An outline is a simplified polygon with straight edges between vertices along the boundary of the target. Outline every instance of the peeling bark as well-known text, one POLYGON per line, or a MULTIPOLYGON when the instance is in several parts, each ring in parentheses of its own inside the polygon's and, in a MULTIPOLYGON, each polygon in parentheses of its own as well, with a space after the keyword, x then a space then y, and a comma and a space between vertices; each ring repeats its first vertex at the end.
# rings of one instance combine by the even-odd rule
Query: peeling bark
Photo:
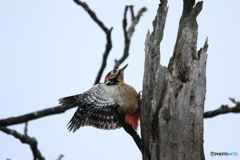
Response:
POLYGON ((206 89, 206 71, 207 51, 208 45, 206 40, 204 47, 197 51, 197 45, 198 27, 196 19, 202 8, 202 2, 198 2, 194 7, 195 1, 191 0, 184 0, 183 12, 180 21, 178 33, 173 55, 169 63, 168 68, 160 65, 160 43, 162 39, 168 10, 167 0, 161 0, 157 14, 153 23, 153 33, 147 33, 145 45, 145 64, 141 110, 141 130, 143 142, 143 160, 176 159, 192 159, 196 160, 205 159, 203 149, 203 121, 204 105, 206 89))

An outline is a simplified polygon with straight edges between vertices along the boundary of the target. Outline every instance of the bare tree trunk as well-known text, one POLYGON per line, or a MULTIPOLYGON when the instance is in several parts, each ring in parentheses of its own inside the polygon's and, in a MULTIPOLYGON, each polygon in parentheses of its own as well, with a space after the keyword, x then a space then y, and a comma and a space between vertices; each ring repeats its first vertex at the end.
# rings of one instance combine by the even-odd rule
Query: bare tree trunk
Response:
POLYGON ((188 160, 192 159, 197 160, 201 160, 205 159, 203 149, 203 124, 204 104, 206 89, 206 69, 207 51, 208 45, 206 40, 204 47, 197 52, 197 45, 198 27, 196 19, 202 8, 202 2, 198 2, 195 6, 195 0, 184 0, 183 11, 179 26, 178 34, 173 55, 167 68, 160 65, 160 43, 163 37, 163 33, 168 9, 167 4, 167 0, 161 0, 157 14, 153 24, 154 29, 152 33, 148 33, 146 37, 145 48, 145 65, 143 89, 141 109, 141 130, 143 142, 143 160, 158 160, 162 159, 177 160, 188 160))

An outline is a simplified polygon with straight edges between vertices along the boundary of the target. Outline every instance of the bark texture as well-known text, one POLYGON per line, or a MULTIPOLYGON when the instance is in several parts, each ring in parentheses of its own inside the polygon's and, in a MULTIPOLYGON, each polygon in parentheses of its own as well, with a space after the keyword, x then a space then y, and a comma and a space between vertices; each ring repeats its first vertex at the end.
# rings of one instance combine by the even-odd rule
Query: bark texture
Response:
POLYGON ((198 2, 195 6, 195 0, 184 0, 182 16, 180 20, 178 34, 172 58, 170 60, 168 67, 160 66, 160 43, 162 39, 168 10, 167 0, 161 0, 157 14, 153 23, 153 33, 147 33, 145 45, 145 64, 141 110, 141 130, 143 142, 143 160, 158 160, 162 159, 171 160, 182 160, 187 159, 201 160, 205 159, 203 149, 203 123, 204 105, 206 89, 206 66, 207 54, 206 54, 208 46, 207 41, 205 42, 204 47, 197 51, 197 47, 198 25, 196 19, 202 8, 202 2, 198 2))

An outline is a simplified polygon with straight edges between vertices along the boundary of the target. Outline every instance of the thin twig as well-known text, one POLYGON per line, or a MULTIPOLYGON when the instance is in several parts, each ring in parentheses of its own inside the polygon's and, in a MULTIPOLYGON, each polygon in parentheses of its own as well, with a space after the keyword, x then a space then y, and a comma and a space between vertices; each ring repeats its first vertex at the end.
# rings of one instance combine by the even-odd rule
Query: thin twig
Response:
POLYGON ((130 8, 131 18, 132 22, 133 21, 135 17, 133 7, 135 6, 132 5, 127 6, 130 8))
POLYGON ((25 122, 24 133, 27 137, 28 126, 28 122, 25 122))
POLYGON ((229 99, 232 103, 236 104, 236 105, 240 103, 239 101, 237 101, 233 98, 229 98, 229 99))
POLYGON ((124 34, 125 44, 128 43, 126 41, 128 40, 127 35, 127 28, 126 30, 127 26, 127 12, 129 7, 127 6, 125 6, 124 15, 122 22, 123 24, 123 30, 124 34))
POLYGON ((65 156, 61 154, 57 159, 58 160, 60 160, 65 156))
POLYGON ((138 12, 137 16, 134 16, 133 6, 131 4, 130 6, 126 6, 124 12, 123 21, 123 27, 124 37, 125 45, 122 57, 118 60, 115 59, 115 62, 114 69, 120 68, 119 67, 129 55, 129 51, 131 39, 133 32, 134 34, 135 27, 139 21, 142 14, 142 13, 146 11, 148 9, 145 7, 141 8, 138 12), (126 16, 128 8, 130 8, 131 17, 131 19, 132 17, 131 24, 128 30, 126 29, 127 27, 127 18, 126 16))
POLYGON ((0 130, 5 133, 13 136, 18 139, 23 143, 25 143, 29 145, 31 149, 33 154, 34 160, 45 160, 45 159, 41 154, 37 147, 37 143, 38 144, 36 139, 28 136, 26 135, 21 134, 14 130, 4 127, 0 127, 0 130))
POLYGON ((215 110, 211 111, 208 111, 204 113, 204 118, 209 118, 214 117, 221 114, 232 113, 240 113, 240 102, 238 102, 234 99, 233 98, 229 98, 235 105, 234 107, 230 107, 227 105, 223 105, 219 108, 215 110))
POLYGON ((107 63, 107 59, 109 54, 112 47, 111 34, 111 32, 113 28, 111 28, 109 32, 106 36, 107 41, 105 47, 105 51, 103 55, 102 62, 101 66, 95 81, 94 84, 95 84, 99 83, 102 75, 107 63))

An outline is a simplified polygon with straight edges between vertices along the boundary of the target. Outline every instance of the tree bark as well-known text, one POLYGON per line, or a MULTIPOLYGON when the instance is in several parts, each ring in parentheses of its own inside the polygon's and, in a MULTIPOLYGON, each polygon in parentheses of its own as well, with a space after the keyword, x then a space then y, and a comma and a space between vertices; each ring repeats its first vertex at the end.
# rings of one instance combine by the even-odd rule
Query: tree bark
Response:
POLYGON ((198 2, 195 6, 195 0, 184 0, 182 16, 180 20, 178 34, 173 55, 169 62, 168 69, 160 64, 160 43, 162 39, 168 10, 167 0, 161 0, 155 19, 153 22, 153 33, 147 33, 145 45, 145 66, 143 84, 143 88, 141 108, 141 131, 143 142, 143 160, 156 160, 165 159, 174 160, 178 159, 181 160, 188 159, 201 160, 205 159, 203 149, 203 123, 204 105, 206 89, 206 69, 207 51, 208 45, 206 40, 204 47, 197 51, 197 47, 198 25, 196 19, 202 8, 202 2, 198 2))

